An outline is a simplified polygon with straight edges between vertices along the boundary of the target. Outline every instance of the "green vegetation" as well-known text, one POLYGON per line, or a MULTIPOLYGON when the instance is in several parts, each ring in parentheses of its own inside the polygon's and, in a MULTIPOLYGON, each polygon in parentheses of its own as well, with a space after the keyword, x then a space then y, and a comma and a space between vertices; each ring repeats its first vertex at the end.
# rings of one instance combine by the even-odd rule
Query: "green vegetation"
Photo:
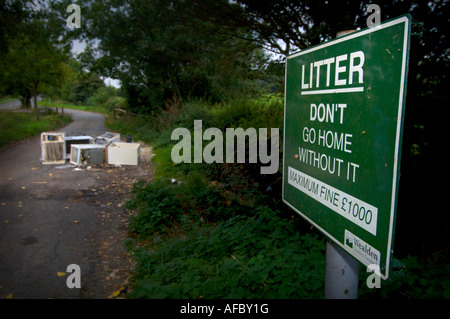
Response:
POLYGON ((381 289, 369 289, 365 283, 369 274, 365 270, 360 268, 360 297, 366 299, 378 298, 401 299, 450 299, 450 279, 448 275, 450 270, 450 266, 445 260, 442 253, 438 253, 433 256, 428 258, 421 258, 409 255, 404 258, 399 259, 394 259, 393 271, 389 280, 381 282, 381 289))
POLYGON ((283 220, 273 211, 266 207, 248 207, 252 211, 252 216, 235 215, 219 223, 214 227, 208 226, 193 230, 183 236, 152 245, 153 249, 139 247, 134 249, 134 255, 138 262, 135 272, 135 282, 132 297, 139 298, 322 298, 324 268, 324 242, 309 234, 301 236, 290 223, 283 220))
POLYGON ((41 115, 39 121, 36 121, 36 115, 33 113, 28 113, 10 112, 2 111, 0 114, 0 148, 12 142, 16 142, 24 139, 28 137, 40 134, 42 132, 56 130, 68 124, 71 120, 71 116, 61 116, 57 114, 41 115))
POLYGON ((47 91, 50 86, 59 86, 64 80, 65 62, 67 61, 70 44, 61 42, 62 33, 64 29, 62 25, 54 24, 49 14, 44 10, 28 10, 34 4, 29 1, 20 0, 12 2, 3 2, 0 6, 0 16, 9 18, 0 24, 0 38, 2 42, 2 48, 0 52, 0 95, 9 94, 16 96, 20 96, 24 107, 31 107, 30 101, 32 97, 36 105, 38 95, 47 91))
POLYGON ((202 118, 204 127, 216 127, 223 130, 227 127, 265 127, 270 121, 277 127, 281 126, 283 104, 282 95, 268 95, 260 99, 239 100, 224 104, 211 105, 200 100, 168 109, 156 119, 128 118, 113 122, 111 126, 146 142, 155 141, 156 164, 155 179, 147 184, 142 182, 135 184, 132 199, 126 204, 127 208, 137 212, 130 220, 131 238, 125 242, 136 259, 137 263, 134 273, 134 285, 131 297, 142 298, 320 298, 322 294, 324 270, 324 241, 314 230, 303 233, 298 232, 294 221, 284 217, 270 198, 260 190, 263 184, 256 183, 255 178, 259 172, 255 165, 229 164, 173 164, 170 155, 174 141, 170 141, 170 131, 177 126, 192 128, 194 119, 202 118))

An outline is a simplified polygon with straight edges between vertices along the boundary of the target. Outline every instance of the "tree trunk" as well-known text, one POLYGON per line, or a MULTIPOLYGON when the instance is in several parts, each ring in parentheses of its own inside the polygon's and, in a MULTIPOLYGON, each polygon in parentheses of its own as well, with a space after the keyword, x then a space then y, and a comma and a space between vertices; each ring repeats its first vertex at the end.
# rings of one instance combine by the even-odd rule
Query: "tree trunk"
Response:
POLYGON ((36 115, 36 120, 39 121, 40 119, 40 114, 38 106, 37 101, 38 88, 39 82, 35 82, 34 84, 33 97, 34 107, 36 115))
POLYGON ((22 96, 21 99, 21 103, 22 107, 27 108, 27 109, 31 107, 31 103, 30 99, 31 100, 29 96, 22 96))

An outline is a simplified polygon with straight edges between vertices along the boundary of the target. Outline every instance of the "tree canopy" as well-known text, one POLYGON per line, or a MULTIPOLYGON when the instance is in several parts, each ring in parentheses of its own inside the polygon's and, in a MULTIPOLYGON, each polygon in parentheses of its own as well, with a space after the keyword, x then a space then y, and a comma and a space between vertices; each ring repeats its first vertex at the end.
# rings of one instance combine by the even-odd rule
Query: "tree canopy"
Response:
POLYGON ((48 12, 44 10, 33 11, 26 6, 26 1, 18 1, 13 3, 3 2, 2 10, 13 25, 2 26, 1 33, 6 44, 5 49, 1 52, 0 71, 2 76, 0 80, 0 87, 4 93, 22 96, 24 105, 29 107, 29 100, 32 95, 36 106, 37 95, 45 91, 50 86, 56 86, 63 81, 63 64, 67 60, 70 44, 62 43, 58 40, 62 30, 61 26, 55 24, 48 12))
POLYGON ((194 0, 182 1, 164 1, 89 1, 84 4, 88 9, 83 12, 83 20, 87 27, 81 32, 83 36, 91 41, 91 45, 82 59, 91 69, 108 76, 120 79, 125 90, 130 106, 136 110, 149 111, 163 105, 164 100, 176 96, 180 98, 195 97, 205 97, 214 100, 222 100, 247 88, 241 83, 256 77, 266 60, 256 44, 242 39, 251 31, 243 27, 233 28, 233 32, 225 32, 209 21, 200 19, 199 7, 194 0))

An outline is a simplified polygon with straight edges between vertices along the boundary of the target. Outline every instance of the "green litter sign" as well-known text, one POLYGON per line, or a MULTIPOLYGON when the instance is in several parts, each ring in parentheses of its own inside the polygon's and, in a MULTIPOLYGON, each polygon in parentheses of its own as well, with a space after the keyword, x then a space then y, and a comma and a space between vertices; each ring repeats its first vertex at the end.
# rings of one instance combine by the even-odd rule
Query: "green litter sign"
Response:
POLYGON ((377 264, 380 268, 380 274, 383 279, 388 279, 392 253, 398 185, 409 49, 411 16, 405 15, 370 28, 355 32, 289 56, 286 60, 283 173, 283 201, 359 261, 366 265, 377 264))

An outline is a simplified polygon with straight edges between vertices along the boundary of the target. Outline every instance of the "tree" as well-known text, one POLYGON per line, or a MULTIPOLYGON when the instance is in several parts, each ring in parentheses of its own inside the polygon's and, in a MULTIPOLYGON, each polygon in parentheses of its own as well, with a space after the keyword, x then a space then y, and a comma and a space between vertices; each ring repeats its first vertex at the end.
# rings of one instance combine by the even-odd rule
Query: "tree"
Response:
POLYGON ((77 73, 75 79, 70 82, 70 91, 68 99, 71 102, 75 104, 81 104, 86 105, 89 101, 92 96, 96 93, 98 89, 105 87, 104 81, 100 77, 98 74, 91 72, 86 72, 80 71, 80 73, 77 73))
MULTIPOLYGON (((9 50, 10 43, 17 33, 19 32, 22 22, 29 18, 29 13, 24 8, 25 4, 25 0, 20 0, 16 1, 2 1, 0 4, 0 43, 3 43, 0 47, 0 73, 3 79, 5 76, 5 70, 4 68, 5 58, 9 50)), ((11 88, 13 87, 10 81, 2 81, 0 78, 0 96, 4 94, 13 93, 13 95, 18 95, 22 97, 22 105, 29 107, 30 103, 31 93, 23 87, 19 89, 17 88, 13 90, 11 88)))
POLYGON ((20 29, 21 24, 29 19, 32 11, 27 9, 27 3, 31 8, 34 3, 38 3, 38 0, 34 0, 29 1, 25 0, 18 0, 14 1, 0 1, 0 43, 2 44, 0 47, 0 57, 8 52, 9 44, 9 40, 13 38, 17 33, 20 29))
POLYGON ((141 1, 135 0, 124 2, 112 1, 89 1, 83 3, 83 23, 85 27, 80 29, 84 37, 91 40, 93 44, 84 55, 83 60, 88 62, 88 68, 92 71, 121 80, 129 105, 136 111, 141 109, 148 112, 163 105, 165 100, 174 96, 184 99, 191 97, 205 97, 217 101, 243 90, 247 79, 257 73, 255 65, 263 60, 254 55, 255 43, 242 40, 248 31, 243 28, 233 29, 236 36, 224 33, 209 21, 204 21, 198 18, 200 9, 193 0, 159 1, 141 1))
POLYGON ((63 77, 63 64, 67 57, 68 46, 60 45, 57 40, 58 34, 57 29, 54 29, 46 18, 46 12, 36 12, 28 21, 22 21, 13 37, 8 37, 8 50, 0 63, 0 70, 3 76, 1 80, 3 89, 8 92, 22 96, 26 106, 29 106, 29 97, 33 96, 35 106, 37 106, 37 96, 45 90, 48 85, 58 85, 61 81, 63 77))
POLYGON ((244 38, 257 43, 266 49, 278 54, 286 55, 330 39, 335 37, 337 31, 353 29, 363 24, 362 17, 369 1, 356 0, 336 1, 324 1, 308 0, 304 1, 292 0, 239 0, 232 2, 225 0, 212 1, 208 0, 195 0, 203 13, 202 19, 214 22, 217 25, 226 26, 223 32, 232 32, 236 28, 246 28, 252 31, 253 36, 244 38))

